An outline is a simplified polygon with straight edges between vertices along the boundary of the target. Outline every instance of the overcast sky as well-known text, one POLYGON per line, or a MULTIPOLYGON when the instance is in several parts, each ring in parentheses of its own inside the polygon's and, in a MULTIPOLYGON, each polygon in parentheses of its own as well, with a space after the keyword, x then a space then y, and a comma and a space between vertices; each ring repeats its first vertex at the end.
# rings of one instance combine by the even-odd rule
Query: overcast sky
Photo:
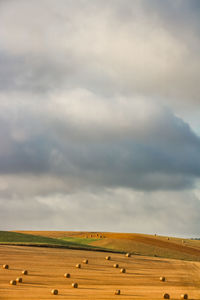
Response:
POLYGON ((200 28, 200 0, 150 0, 14 0, 0 0, 0 230, 28 229, 37 230, 81 230, 155 233, 182 236, 200 236, 200 28))

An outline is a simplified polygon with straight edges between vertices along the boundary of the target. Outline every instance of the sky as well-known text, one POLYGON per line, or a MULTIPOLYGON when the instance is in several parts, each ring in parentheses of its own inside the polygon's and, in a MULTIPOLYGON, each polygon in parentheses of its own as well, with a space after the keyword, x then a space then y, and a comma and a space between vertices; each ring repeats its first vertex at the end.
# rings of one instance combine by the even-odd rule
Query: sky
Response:
POLYGON ((153 233, 186 237, 199 237, 200 219, 200 13, 200 0, 150 0, 58 0, 0 0, 0 230, 78 230, 153 233))

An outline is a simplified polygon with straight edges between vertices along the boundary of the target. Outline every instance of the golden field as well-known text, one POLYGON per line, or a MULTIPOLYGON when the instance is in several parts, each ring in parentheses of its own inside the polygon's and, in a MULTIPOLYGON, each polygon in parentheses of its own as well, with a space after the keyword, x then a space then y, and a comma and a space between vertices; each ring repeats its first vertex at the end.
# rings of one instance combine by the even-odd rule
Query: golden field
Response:
POLYGON ((78 299, 131 299, 163 299, 163 293, 170 293, 170 299, 180 299, 180 294, 187 293, 190 299, 200 299, 200 263, 196 261, 189 261, 134 255, 127 257, 123 254, 111 253, 107 253, 92 251, 50 248, 0 245, 0 265, 9 264, 9 269, 0 268, 0 299, 12 300, 17 299, 78 299), (23 282, 13 286, 9 284, 10 280, 15 279, 19 276, 23 278, 23 282), (58 295, 51 295, 51 289, 58 289, 58 295), (78 289, 71 288, 73 281, 78 283, 78 289), (113 295, 116 289, 121 289, 121 295, 113 295), (160 276, 166 276, 165 283, 159 280, 160 276), (21 271, 27 269, 29 275, 22 275, 21 271), (105 260, 105 255, 111 255, 111 261, 105 260), (71 278, 64 278, 64 273, 70 273, 71 278), (126 273, 119 273, 122 267, 126 269, 126 273), (89 263, 85 264, 82 263, 83 259, 88 259, 89 263), (81 268, 77 269, 75 265, 81 262, 81 268), (112 266, 117 263, 119 264, 119 269, 112 266))

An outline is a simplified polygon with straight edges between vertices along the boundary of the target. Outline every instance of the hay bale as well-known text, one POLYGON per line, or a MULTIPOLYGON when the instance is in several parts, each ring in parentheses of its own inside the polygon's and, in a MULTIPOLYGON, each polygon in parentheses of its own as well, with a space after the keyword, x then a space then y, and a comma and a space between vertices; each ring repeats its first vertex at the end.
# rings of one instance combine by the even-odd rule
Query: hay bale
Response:
POLYGON ((17 284, 16 280, 11 280, 10 283, 10 285, 16 285, 17 284))
POLYGON ((85 264, 88 264, 88 259, 84 259, 82 262, 85 264))
POLYGON ((105 260, 106 259, 107 260, 111 260, 111 257, 110 256, 106 256, 105 260))
POLYGON ((9 265, 5 264, 1 267, 4 269, 9 269, 9 265))
POLYGON ((120 266, 118 264, 114 264, 113 266, 114 268, 118 268, 120 266))
POLYGON ((180 299, 188 299, 188 294, 181 294, 180 299))
POLYGON ((130 253, 126 253, 125 257, 126 256, 127 257, 131 257, 131 254, 130 253))
POLYGON ((74 288, 78 288, 78 283, 72 283, 72 287, 74 288))
POLYGON ((66 278, 70 278, 70 274, 69 273, 65 273, 64 276, 66 278))
POLYGON ((120 295, 121 292, 118 288, 115 292, 115 295, 120 295))
POLYGON ((51 294, 56 295, 58 295, 58 290, 56 289, 52 289, 51 292, 51 294))
POLYGON ((165 282, 166 280, 166 278, 162 276, 160 277, 160 281, 165 282))
POLYGON ((23 278, 20 277, 16 278, 16 282, 22 283, 22 279, 23 278))
POLYGON ((76 268, 81 268, 81 264, 76 264, 76 268))
POLYGON ((166 292, 163 296, 164 299, 170 299, 170 295, 167 293, 166 292))
POLYGON ((126 269, 124 268, 123 267, 120 271, 120 273, 126 273, 126 269))
POLYGON ((28 275, 28 271, 27 270, 23 270, 22 273, 24 275, 28 275))

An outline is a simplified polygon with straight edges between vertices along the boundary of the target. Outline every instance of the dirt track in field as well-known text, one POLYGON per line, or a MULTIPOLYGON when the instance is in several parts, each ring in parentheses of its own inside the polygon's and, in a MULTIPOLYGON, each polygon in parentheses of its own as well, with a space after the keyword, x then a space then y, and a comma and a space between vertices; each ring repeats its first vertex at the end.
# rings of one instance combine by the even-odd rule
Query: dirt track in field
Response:
POLYGON ((188 293, 190 299, 200 299, 200 263, 183 261, 135 256, 128 258, 121 254, 111 254, 112 260, 110 261, 105 260, 106 253, 63 249, 40 248, 13 246, 4 246, 0 245, 0 264, 9 264, 10 268, 7 270, 0 268, 0 299, 55 299, 128 299, 163 299, 163 292, 168 292, 172 299, 180 299, 181 293, 188 293), (9 285, 10 279, 15 279, 21 275, 23 278, 23 282, 14 286, 9 285), (83 264, 81 269, 75 268, 75 264, 83 262, 81 261, 86 258, 90 261, 88 265, 83 264), (120 267, 124 267, 127 271, 125 274, 121 274, 119 269, 113 267, 113 263, 118 263, 120 267), (54 287, 60 291, 57 296, 51 295, 51 291, 54 287), (77 282, 79 285, 78 290, 71 287, 72 282, 77 282), (121 296, 115 296, 113 292, 117 289, 121 290, 121 296), (21 274, 22 269, 27 269, 30 273, 26 276, 21 274), (159 276, 166 276, 166 282, 160 282, 159 276), (71 278, 64 278, 63 274, 67 272, 71 274, 71 278))

